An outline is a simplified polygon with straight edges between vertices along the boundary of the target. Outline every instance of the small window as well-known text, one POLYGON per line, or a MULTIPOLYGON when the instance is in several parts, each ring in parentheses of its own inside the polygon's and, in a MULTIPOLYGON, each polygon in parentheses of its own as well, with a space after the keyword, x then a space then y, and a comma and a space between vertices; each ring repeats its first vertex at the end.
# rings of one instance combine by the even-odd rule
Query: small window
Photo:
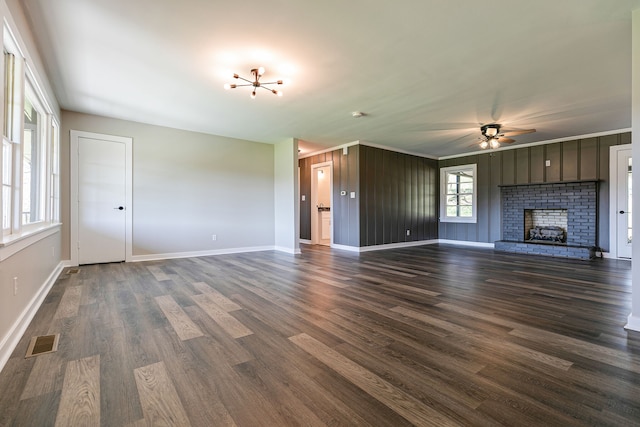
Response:
POLYGON ((477 196, 476 169, 476 164, 466 165, 441 168, 441 193, 440 202, 441 210, 440 221, 445 222, 465 222, 476 223, 477 208, 476 203, 477 196))

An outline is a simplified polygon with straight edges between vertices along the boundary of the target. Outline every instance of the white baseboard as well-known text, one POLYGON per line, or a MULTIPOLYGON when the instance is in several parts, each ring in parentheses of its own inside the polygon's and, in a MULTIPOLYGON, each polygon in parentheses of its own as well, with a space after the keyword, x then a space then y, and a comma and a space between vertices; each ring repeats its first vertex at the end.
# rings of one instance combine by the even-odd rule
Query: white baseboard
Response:
POLYGON ((476 247, 487 248, 493 248, 495 247, 494 243, 480 242, 466 241, 458 240, 438 239, 437 243, 450 244, 464 246, 476 247))
POLYGON ((134 255, 131 261, 133 262, 152 261, 168 259, 186 258, 195 257, 211 256, 220 255, 240 253, 276 250, 275 246, 261 246, 257 247, 248 247, 232 248, 216 250, 196 251, 173 253, 152 254, 146 255, 134 255))
POLYGON ((301 254, 301 252, 300 248, 293 249, 284 247, 277 246, 273 248, 273 249, 277 251, 284 252, 286 253, 295 255, 296 254, 301 254))
POLYGON ((628 316, 627 323, 624 327, 626 330, 630 330, 640 332, 640 317, 636 316, 632 313, 628 316))
POLYGON ((14 323, 7 334, 0 343, 0 372, 2 370, 12 354, 26 330, 35 315, 55 282, 64 268, 64 263, 61 261, 55 268, 14 323))

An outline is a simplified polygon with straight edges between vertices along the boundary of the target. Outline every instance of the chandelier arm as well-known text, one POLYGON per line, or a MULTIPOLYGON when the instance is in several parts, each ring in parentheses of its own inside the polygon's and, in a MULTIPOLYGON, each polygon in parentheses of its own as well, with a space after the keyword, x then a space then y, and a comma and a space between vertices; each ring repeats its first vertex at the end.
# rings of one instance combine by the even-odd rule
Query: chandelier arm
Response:
POLYGON ((261 85, 265 85, 274 84, 280 85, 282 84, 277 82, 279 81, 274 81, 272 82, 261 82, 261 85))
POLYGON ((240 76, 238 76, 238 79, 240 79, 247 82, 251 84, 254 82, 252 81, 247 79, 240 76))
POLYGON ((253 84, 251 83, 247 83, 249 84, 236 84, 236 87, 244 87, 253 86, 253 84))

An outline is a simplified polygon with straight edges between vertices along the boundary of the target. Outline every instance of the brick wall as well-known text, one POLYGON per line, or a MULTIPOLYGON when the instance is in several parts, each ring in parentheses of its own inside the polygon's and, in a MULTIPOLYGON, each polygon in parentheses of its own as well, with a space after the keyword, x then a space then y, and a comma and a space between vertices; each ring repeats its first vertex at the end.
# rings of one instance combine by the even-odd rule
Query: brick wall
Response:
POLYGON ((586 247, 597 246, 597 182, 593 181, 587 182, 577 182, 546 184, 522 185, 505 186, 501 187, 502 206, 502 240, 520 242, 524 239, 525 210, 534 209, 567 209, 567 245, 586 247))

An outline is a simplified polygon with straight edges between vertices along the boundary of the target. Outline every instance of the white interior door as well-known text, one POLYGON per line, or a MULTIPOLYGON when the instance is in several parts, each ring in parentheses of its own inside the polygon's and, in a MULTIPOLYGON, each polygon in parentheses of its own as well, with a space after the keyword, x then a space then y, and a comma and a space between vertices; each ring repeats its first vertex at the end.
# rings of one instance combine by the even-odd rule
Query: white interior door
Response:
POLYGON ((632 148, 631 144, 610 146, 610 231, 609 235, 610 239, 610 249, 611 256, 619 258, 632 258, 632 148))
POLYGON ((621 258, 632 258, 632 160, 631 149, 622 149, 617 152, 617 186, 615 198, 616 200, 616 220, 617 256, 621 258))
POLYGON ((71 205, 70 209, 71 229, 71 261, 72 265, 126 261, 132 261, 132 154, 133 142, 132 138, 100 134, 82 131, 70 130, 71 188, 71 205))
POLYGON ((78 141, 78 156, 79 160, 78 181, 78 198, 79 264, 125 261, 126 256, 126 222, 125 218, 126 200, 126 148, 124 143, 81 137, 78 141))

